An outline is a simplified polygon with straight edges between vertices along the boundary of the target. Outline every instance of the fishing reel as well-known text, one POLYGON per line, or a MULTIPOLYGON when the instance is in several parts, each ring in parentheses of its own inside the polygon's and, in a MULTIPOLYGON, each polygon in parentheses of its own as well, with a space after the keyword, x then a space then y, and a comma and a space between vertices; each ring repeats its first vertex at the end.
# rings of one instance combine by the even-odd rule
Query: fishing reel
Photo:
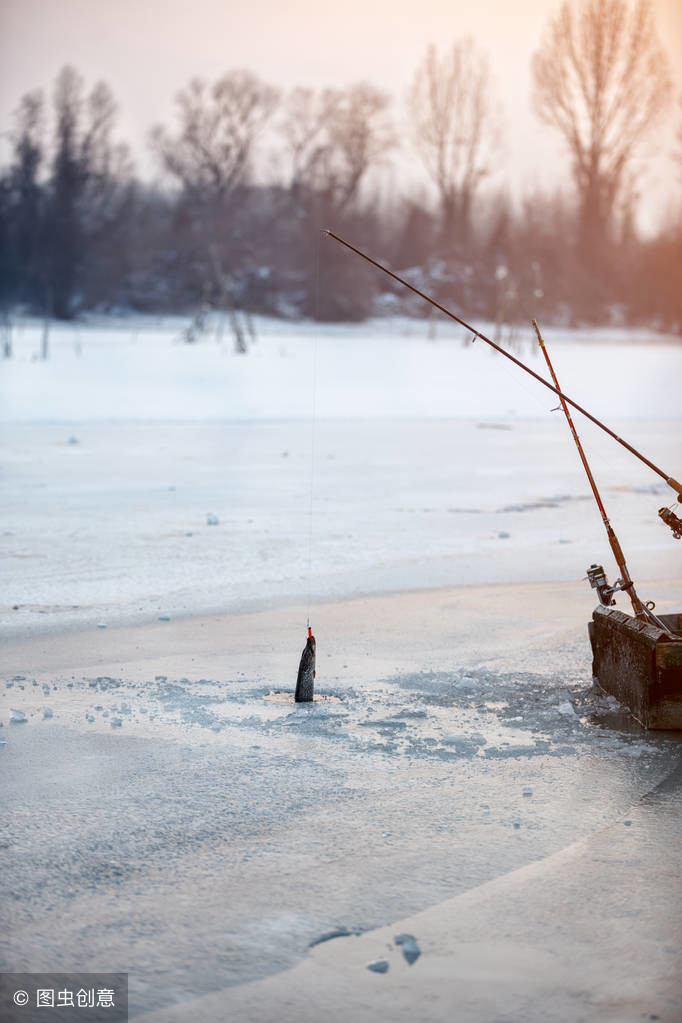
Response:
POLYGON ((609 585, 603 566, 594 564, 587 569, 587 578, 591 587, 597 590, 600 603, 608 607, 616 604, 613 594, 627 590, 632 587, 632 582, 625 583, 622 579, 617 580, 613 587, 609 585))
POLYGON ((669 526, 673 534, 673 538, 678 539, 682 538, 682 521, 671 509, 664 507, 659 510, 658 514, 664 523, 669 526))

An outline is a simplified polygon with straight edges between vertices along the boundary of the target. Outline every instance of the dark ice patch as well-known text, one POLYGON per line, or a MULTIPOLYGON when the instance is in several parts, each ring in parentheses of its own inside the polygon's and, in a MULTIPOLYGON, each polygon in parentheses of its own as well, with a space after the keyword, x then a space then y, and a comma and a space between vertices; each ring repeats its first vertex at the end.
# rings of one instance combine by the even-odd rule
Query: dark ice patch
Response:
POLYGON ((312 948, 316 946, 338 938, 355 936, 359 936, 364 933, 363 929, 350 929, 342 926, 330 931, 324 933, 310 942, 308 947, 312 948))

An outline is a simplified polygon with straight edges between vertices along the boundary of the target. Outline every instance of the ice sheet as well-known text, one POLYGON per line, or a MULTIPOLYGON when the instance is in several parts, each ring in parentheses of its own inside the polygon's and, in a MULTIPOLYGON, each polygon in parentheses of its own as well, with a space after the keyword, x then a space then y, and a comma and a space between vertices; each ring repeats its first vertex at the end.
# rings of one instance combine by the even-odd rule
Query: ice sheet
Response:
MULTIPOLYGON (((258 342, 247 356, 238 356, 210 335, 195 346, 180 343, 182 321, 133 320, 51 328, 51 358, 33 362, 40 326, 29 322, 15 328, 15 357, 0 366, 2 567, 6 595, 0 622, 12 635, 86 623, 100 626, 247 606, 283 599, 312 600, 358 593, 466 583, 580 578, 589 563, 603 560, 613 572, 602 527, 561 413, 550 411, 556 399, 477 344, 473 348, 445 325, 434 342, 417 320, 334 328, 260 321, 258 342)), ((549 331, 548 335, 563 385, 673 475, 681 475, 679 381, 682 377, 682 347, 623 331, 598 335, 598 343, 549 331)), ((586 421, 579 428, 635 579, 678 576, 682 554, 657 519, 657 508, 673 497, 664 482, 586 421)), ((540 368, 529 341, 523 357, 540 368)))

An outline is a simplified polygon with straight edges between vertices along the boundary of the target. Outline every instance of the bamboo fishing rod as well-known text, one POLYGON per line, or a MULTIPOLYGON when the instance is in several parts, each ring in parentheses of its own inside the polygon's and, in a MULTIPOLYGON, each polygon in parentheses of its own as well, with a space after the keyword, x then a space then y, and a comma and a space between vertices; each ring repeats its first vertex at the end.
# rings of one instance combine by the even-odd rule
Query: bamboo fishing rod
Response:
POLYGON ((682 484, 646 457, 583 407, 514 356, 454 313, 355 246, 327 228, 323 233, 362 258, 414 293, 448 317, 453 320, 515 364, 579 412, 614 439, 664 480, 675 491, 678 500, 682 501, 682 484))
MULTIPOLYGON (((604 525, 610 545, 621 575, 620 584, 616 583, 614 587, 628 592, 636 617, 647 617, 650 613, 638 596, 628 569, 623 551, 609 519, 575 426, 568 406, 565 400, 561 397, 561 406, 577 448, 579 456, 584 468, 604 525)), ((560 391, 560 385, 536 320, 534 318, 531 322, 556 389, 560 391)))
MULTIPOLYGON (((647 619, 676 641, 678 636, 653 612, 653 603, 643 603, 637 594, 626 563, 625 557, 617 537, 610 522, 568 407, 564 399, 560 398, 563 411, 574 440, 604 524, 612 551, 622 577, 610 588, 600 566, 592 566, 588 571, 588 578, 592 586, 598 590, 602 602, 615 603, 612 598, 615 592, 628 592, 636 617, 647 619), (603 586, 595 579, 593 571, 596 567, 601 572, 604 580, 603 586)), ((532 323, 554 384, 559 390, 559 383, 544 340, 541 335, 537 321, 533 318, 532 323)))

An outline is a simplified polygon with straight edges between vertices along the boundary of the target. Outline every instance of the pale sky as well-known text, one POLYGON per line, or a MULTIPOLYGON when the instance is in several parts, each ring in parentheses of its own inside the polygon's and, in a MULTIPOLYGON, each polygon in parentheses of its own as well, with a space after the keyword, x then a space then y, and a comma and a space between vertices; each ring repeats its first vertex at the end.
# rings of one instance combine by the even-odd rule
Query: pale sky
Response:
MULTIPOLYGON (((120 135, 131 144, 138 168, 148 175, 152 167, 145 143, 150 126, 159 121, 171 122, 174 95, 193 75, 213 80, 232 68, 247 67, 278 87, 345 85, 365 78, 402 99, 424 50, 431 41, 442 47, 468 34, 488 53, 502 106, 505 129, 505 149, 494 184, 507 180, 515 193, 537 184, 545 186, 569 182, 568 165, 560 141, 534 118, 530 106, 530 57, 539 42, 543 26, 560 0, 412 0, 341 0, 332 4, 310 0, 244 0, 238 3, 233 0, 0 0, 0 117, 5 132, 21 94, 38 86, 49 87, 62 65, 72 63, 91 84, 101 78, 111 86, 120 106, 120 135)), ((645 203, 644 225, 653 224, 677 198, 680 187, 666 158, 673 146, 672 125, 651 138, 640 184, 645 203)), ((657 24, 672 63, 678 92, 682 92, 682 0, 653 0, 657 24)))

